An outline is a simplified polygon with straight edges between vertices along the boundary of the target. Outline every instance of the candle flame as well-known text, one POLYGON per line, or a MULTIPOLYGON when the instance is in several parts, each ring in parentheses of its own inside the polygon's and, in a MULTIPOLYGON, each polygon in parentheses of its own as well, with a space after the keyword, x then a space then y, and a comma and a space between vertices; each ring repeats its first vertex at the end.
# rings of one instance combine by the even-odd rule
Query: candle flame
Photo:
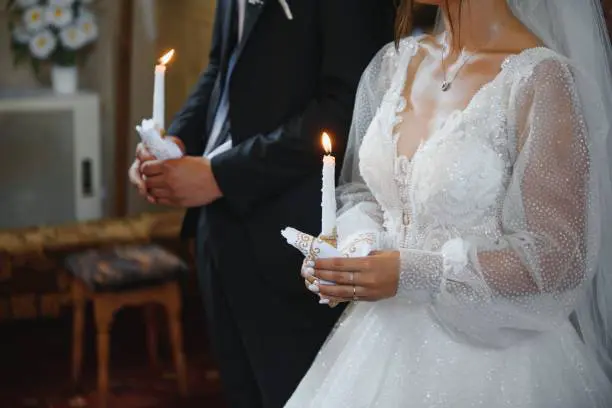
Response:
POLYGON ((331 154, 332 152, 332 144, 330 136, 325 132, 323 132, 321 140, 322 140, 322 144, 326 154, 331 154))
POLYGON ((172 59, 174 57, 175 51, 176 50, 172 49, 162 56, 159 60, 160 65, 166 66, 172 59))

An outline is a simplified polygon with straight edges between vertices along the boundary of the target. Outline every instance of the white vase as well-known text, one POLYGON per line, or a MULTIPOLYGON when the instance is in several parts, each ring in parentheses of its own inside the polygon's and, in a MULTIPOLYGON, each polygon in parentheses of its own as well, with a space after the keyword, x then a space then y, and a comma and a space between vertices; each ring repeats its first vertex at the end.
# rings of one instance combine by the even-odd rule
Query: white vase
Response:
POLYGON ((78 86, 78 70, 76 66, 68 67, 53 65, 51 72, 51 80, 53 89, 55 93, 60 94, 72 94, 76 93, 78 86))

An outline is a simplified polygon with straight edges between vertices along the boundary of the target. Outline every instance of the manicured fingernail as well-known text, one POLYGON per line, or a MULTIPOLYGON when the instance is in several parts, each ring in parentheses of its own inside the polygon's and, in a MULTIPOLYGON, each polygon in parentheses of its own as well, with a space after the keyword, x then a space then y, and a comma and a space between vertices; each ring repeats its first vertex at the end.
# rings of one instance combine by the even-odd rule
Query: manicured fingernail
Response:
POLYGON ((311 284, 308 288, 311 292, 315 293, 319 293, 319 289, 318 285, 314 284, 311 284))
POLYGON ((312 277, 314 274, 314 270, 311 268, 303 267, 301 270, 301 276, 304 278, 312 277))
POLYGON ((322 304, 326 305, 330 303, 330 300, 326 298, 321 298, 319 302, 319 304, 322 304))

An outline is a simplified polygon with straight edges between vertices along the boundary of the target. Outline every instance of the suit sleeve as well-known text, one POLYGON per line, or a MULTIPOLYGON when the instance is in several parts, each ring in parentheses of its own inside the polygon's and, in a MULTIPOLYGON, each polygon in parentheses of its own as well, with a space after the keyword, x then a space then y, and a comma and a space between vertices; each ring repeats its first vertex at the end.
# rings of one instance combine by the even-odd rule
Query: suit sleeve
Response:
POLYGON ((324 129, 334 135, 334 149, 341 160, 348 135, 356 89, 362 72, 374 54, 389 37, 383 35, 390 31, 391 22, 381 10, 380 0, 320 0, 319 34, 321 38, 322 56, 319 67, 320 71, 319 89, 304 111, 289 120, 276 132, 258 135, 211 159, 213 172, 226 201, 237 214, 244 215, 259 203, 306 178, 321 172, 321 160, 323 152, 320 143, 320 134, 324 129))
POLYGON ((214 86, 219 70, 222 41, 222 24, 221 1, 217 1, 215 20, 213 28, 211 49, 210 49, 208 66, 200 76, 186 103, 174 118, 171 125, 167 131, 168 134, 178 137, 185 144, 188 155, 201 155, 203 152, 205 139, 206 115, 212 90, 214 86))

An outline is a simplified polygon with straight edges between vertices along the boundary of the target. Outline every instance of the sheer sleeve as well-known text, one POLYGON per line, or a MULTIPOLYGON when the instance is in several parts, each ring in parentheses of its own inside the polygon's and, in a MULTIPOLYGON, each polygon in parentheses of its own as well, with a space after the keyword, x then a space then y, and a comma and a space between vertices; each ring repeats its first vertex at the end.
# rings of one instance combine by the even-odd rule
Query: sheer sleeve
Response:
POLYGON ((379 51, 363 73, 357 92, 350 133, 338 187, 336 193, 338 204, 338 216, 337 220, 339 248, 346 248, 357 241, 368 240, 373 248, 377 248, 380 234, 383 230, 383 214, 379 204, 367 186, 361 175, 359 167, 359 150, 364 137, 390 84, 394 72, 397 53, 393 44, 388 44, 379 51))
POLYGON ((590 274, 587 250, 591 237, 588 230, 590 161, 587 131, 570 67, 560 60, 548 59, 534 66, 532 74, 514 84, 510 106, 509 124, 512 154, 516 157, 498 220, 504 235, 495 241, 471 237, 456 238, 446 243, 438 253, 402 249, 399 296, 411 299, 422 299, 424 294, 431 300, 438 315, 445 323, 472 337, 488 343, 512 342, 515 335, 538 332, 567 319, 575 305, 579 289, 590 274), (492 325, 500 330, 491 330, 492 325))

